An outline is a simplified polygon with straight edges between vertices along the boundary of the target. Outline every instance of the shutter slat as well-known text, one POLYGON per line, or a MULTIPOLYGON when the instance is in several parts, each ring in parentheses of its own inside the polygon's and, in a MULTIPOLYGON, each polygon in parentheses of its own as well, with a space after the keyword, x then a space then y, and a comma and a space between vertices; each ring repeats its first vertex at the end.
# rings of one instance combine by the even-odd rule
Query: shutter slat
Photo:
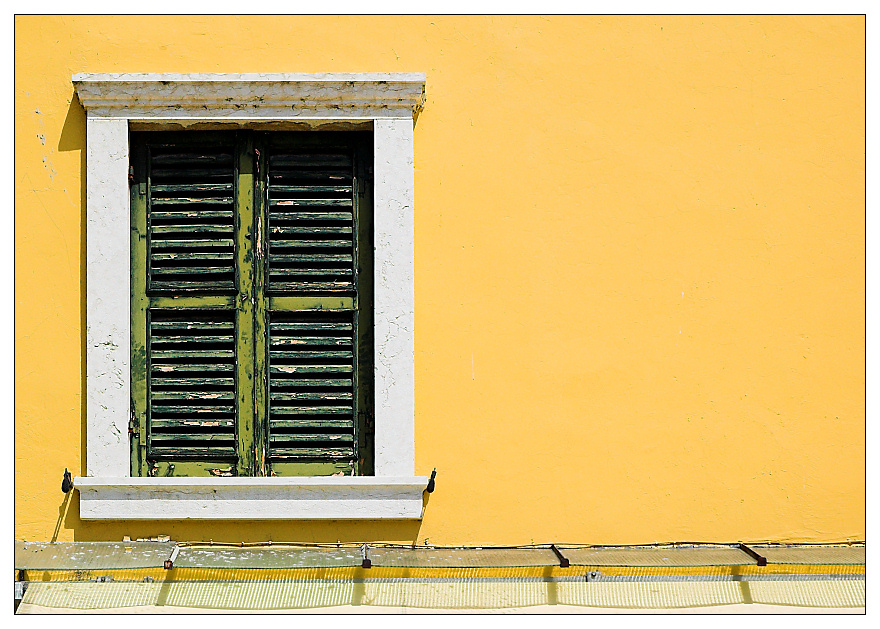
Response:
POLYGON ((327 375, 333 373, 349 373, 353 371, 352 365, 335 365, 329 364, 327 365, 285 365, 281 366, 275 365, 270 366, 270 373, 277 374, 323 374, 327 375))
POLYGON ((151 393, 151 400, 158 402, 170 400, 222 400, 226 401, 235 399, 234 392, 225 392, 189 390, 157 390, 154 384, 151 393))
POLYGON ((291 392, 287 391, 283 392, 275 390, 271 394, 270 399, 273 401, 300 401, 315 400, 325 402, 331 402, 335 401, 348 402, 352 400, 352 395, 351 391, 345 392, 291 392))
POLYGON ((173 441, 176 442, 198 442, 203 443, 207 442, 230 441, 234 440, 234 431, 229 430, 226 434, 220 433, 178 433, 168 432, 153 436, 153 440, 157 447, 161 447, 167 442, 173 441))
MULTIPOLYGON (((272 260, 275 264, 288 263, 295 263, 304 265, 313 264, 322 264, 331 263, 346 264, 350 265, 354 259, 350 254, 315 252, 317 253, 309 253, 273 254, 272 260)), ((350 266, 347 270, 352 270, 350 266)))
POLYGON ((281 443, 310 442, 336 442, 343 443, 351 441, 351 436, 343 434, 336 434, 325 432, 298 433, 292 433, 280 435, 272 435, 270 438, 270 444, 281 443))
POLYGON ((326 166, 337 166, 337 167, 350 170, 352 163, 351 157, 347 155, 331 154, 322 154, 311 152, 308 153, 294 154, 275 154, 270 157, 270 166, 279 168, 286 167, 295 167, 299 170, 305 168, 310 168, 326 166))
MULTIPOLYGON (((308 268, 288 267, 281 269, 276 268, 270 275, 270 277, 280 282, 284 282, 286 278, 293 276, 324 276, 345 277, 350 276, 351 271, 346 269, 320 268, 308 268)), ((289 279, 286 281, 292 281, 289 279)))
POLYGON ((207 210, 176 210, 169 211, 162 207, 162 211, 157 211, 154 207, 154 211, 151 214, 151 219, 155 225, 157 221, 161 223, 166 221, 170 222, 177 221, 192 220, 196 219, 201 220, 230 219, 233 217, 233 210, 219 210, 215 209, 207 210))
POLYGON ((303 321, 284 322, 282 321, 274 321, 270 323, 270 328, 272 332, 293 331, 317 331, 321 330, 338 331, 350 331, 354 328, 350 322, 325 322, 303 321))
POLYGON ((274 226, 271 230, 272 235, 280 240, 285 236, 293 234, 298 235, 302 234, 309 235, 340 234, 352 234, 352 226, 311 226, 299 225, 283 226, 274 226))
POLYGON ((236 454, 234 446, 224 447, 217 447, 213 443, 211 447, 157 447, 151 450, 153 457, 157 459, 165 459, 190 458, 204 460, 221 460, 233 458, 236 454))
POLYGON ((310 416, 327 415, 352 415, 352 409, 346 406, 276 406, 270 410, 270 417, 277 415, 306 415, 310 416))
POLYGON ((181 234, 188 238, 193 238, 188 234, 200 234, 205 233, 220 234, 219 238, 232 239, 233 226, 215 223, 193 224, 176 223, 167 225, 153 225, 151 233, 155 236, 164 235, 181 234))
POLYGON ((287 380, 283 382, 279 381, 279 386, 300 387, 347 387, 350 389, 352 386, 352 379, 304 378, 296 378, 287 380))
POLYGON ((210 152, 206 149, 202 151, 193 150, 195 151, 166 152, 153 155, 153 163, 159 165, 173 165, 177 166, 199 164, 220 164, 222 165, 231 164, 233 158, 231 152, 210 152))
POLYGON ((305 291, 310 290, 317 292, 329 293, 338 292, 348 292, 352 286, 352 282, 289 282, 287 283, 276 283, 276 289, 279 291, 289 291, 291 292, 299 290, 305 291))
MULTIPOLYGON (((233 197, 184 197, 151 197, 151 206, 186 205, 200 206, 205 205, 232 205, 233 201, 233 197)), ((181 192, 192 192, 189 190, 181 190, 181 192)))
POLYGON ((201 417, 212 416, 232 416, 234 413, 234 405, 222 406, 218 405, 206 406, 183 405, 181 404, 157 404, 150 407, 154 415, 189 415, 201 417))
POLYGON ((353 219, 351 212, 327 212, 317 211, 305 212, 300 209, 294 212, 284 213, 273 213, 272 216, 273 225, 279 226, 283 226, 289 223, 296 223, 305 221, 310 222, 344 222, 351 223, 353 219))
POLYGON ((292 359, 303 360, 331 358, 337 358, 349 360, 353 357, 352 351, 271 351, 270 357, 276 359, 292 359))
POLYGON ((205 419, 191 419, 187 420, 181 419, 154 419, 152 423, 154 427, 168 428, 172 429, 177 428, 227 428, 229 431, 234 432, 234 421, 218 419, 217 420, 205 419))
POLYGON ((156 281, 168 281, 161 278, 165 275, 176 275, 209 274, 216 276, 219 281, 225 278, 227 273, 226 269, 210 261, 200 261, 200 264, 194 264, 188 268, 172 267, 168 268, 160 267, 154 267, 153 274, 156 281))
POLYGON ((349 195, 352 191, 351 185, 285 185, 278 183, 273 183, 273 189, 276 194, 291 196, 292 195, 299 195, 300 193, 319 194, 323 194, 324 196, 349 195))
MULTIPOLYGON (((221 192, 232 193, 235 186, 231 183, 209 183, 187 184, 175 183, 177 184, 154 184, 151 188, 152 193, 157 196, 163 196, 163 193, 198 192, 198 193, 221 192)), ((154 164, 156 163, 154 158, 154 164)))
MULTIPOLYGON (((351 337, 325 336, 314 336, 299 335, 291 337, 276 337, 272 339, 271 348, 280 348, 293 346, 312 345, 317 345, 322 346, 326 345, 343 346, 350 346, 352 342, 351 337)), ((273 330, 277 332, 281 331, 273 330)))
POLYGON ((302 459, 351 459, 354 455, 354 447, 345 448, 338 446, 324 448, 314 447, 310 448, 304 447, 283 447, 270 442, 270 447, 273 452, 273 456, 279 459, 291 458, 302 459))
MULTIPOLYGON (((351 207, 353 204, 351 198, 341 198, 337 199, 327 198, 300 198, 290 199, 272 198, 269 200, 270 212, 273 215, 280 213, 278 210, 289 207, 296 208, 307 206, 316 207, 351 207)), ((271 191, 278 193, 277 189, 270 186, 271 191)), ((350 195, 351 191, 350 189, 344 193, 350 195)))
POLYGON ((233 252, 219 252, 203 251, 196 253, 181 252, 179 253, 156 253, 151 256, 154 264, 157 262, 180 263, 186 261, 218 261, 218 266, 223 265, 227 267, 231 266, 233 259, 233 252))
MULTIPOLYGON (((154 238, 151 242, 151 248, 180 248, 184 249, 201 248, 211 249, 224 248, 230 248, 234 247, 234 242, 232 238, 180 239, 170 239, 166 237, 165 239, 154 238)), ((179 259, 188 259, 178 256, 179 259)))
POLYGON ((273 417, 273 426, 276 428, 307 429, 305 430, 326 428, 345 429, 350 430, 354 428, 351 418, 328 418, 316 416, 308 416, 308 417, 292 419, 288 417, 273 417))
POLYGON ((198 365, 178 364, 156 365, 152 365, 152 372, 157 373, 176 374, 180 374, 192 372, 203 372, 207 373, 222 372, 227 372, 232 373, 235 367, 231 364, 216 363, 218 364, 206 364, 198 365))
MULTIPOLYGON (((271 234, 270 241, 270 261, 273 254, 272 249, 276 249, 287 250, 293 248, 327 248, 331 247, 338 248, 348 248, 352 247, 351 240, 329 239, 313 239, 309 240, 299 239, 284 239, 275 234, 271 234)), ((296 253, 288 251, 280 251, 277 253, 296 253)))
POLYGON ((230 338, 228 335, 216 334, 179 334, 183 330, 166 328, 162 329, 162 333, 160 337, 155 335, 152 342, 154 346, 158 344, 201 343, 230 343, 230 338))

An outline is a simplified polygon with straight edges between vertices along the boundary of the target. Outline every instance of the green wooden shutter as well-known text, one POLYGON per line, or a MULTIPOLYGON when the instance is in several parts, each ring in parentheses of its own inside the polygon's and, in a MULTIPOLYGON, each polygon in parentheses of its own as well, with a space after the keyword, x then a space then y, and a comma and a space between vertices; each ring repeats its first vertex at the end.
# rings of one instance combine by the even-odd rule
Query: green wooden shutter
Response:
POLYGON ((370 148, 369 135, 341 133, 259 133, 243 132, 132 133, 132 474, 138 475, 181 476, 206 475, 313 475, 371 473, 372 341, 371 276, 370 148))
POLYGON ((132 138, 132 392, 133 474, 173 476, 253 474, 252 445, 241 442, 252 441, 253 408, 252 397, 253 364, 243 341, 252 337, 253 324, 249 270, 242 262, 251 256, 249 237, 253 189, 253 161, 242 138, 233 134, 203 134, 133 133, 132 138))
POLYGON ((279 475, 367 474, 373 465, 369 439, 372 362, 371 311, 371 283, 372 267, 369 200, 366 183, 371 155, 370 141, 344 134, 293 134, 282 136, 264 135, 266 174, 265 207, 268 229, 268 271, 266 282, 268 301, 268 429, 267 454, 272 473, 279 475))

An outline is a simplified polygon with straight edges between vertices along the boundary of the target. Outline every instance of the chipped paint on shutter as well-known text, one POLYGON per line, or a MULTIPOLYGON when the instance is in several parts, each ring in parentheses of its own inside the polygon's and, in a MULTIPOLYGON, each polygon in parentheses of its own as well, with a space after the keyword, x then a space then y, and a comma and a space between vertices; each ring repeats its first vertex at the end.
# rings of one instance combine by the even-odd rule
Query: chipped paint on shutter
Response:
POLYGON ((258 133, 244 130, 237 132, 133 133, 132 253, 133 257, 133 358, 132 473, 138 475, 315 475, 367 473, 371 471, 372 337, 367 328, 372 327, 370 213, 359 216, 369 205, 368 162, 372 153, 364 134, 258 133))
POLYGON ((132 474, 170 476, 231 475, 238 473, 239 451, 236 439, 239 431, 237 340, 241 332, 237 315, 239 297, 236 282, 237 191, 234 134, 149 132, 132 134, 133 229, 142 235, 133 246, 132 285, 133 383, 140 383, 133 393, 133 419, 139 422, 132 440, 138 444, 132 467, 132 474), (144 354, 139 362, 135 352, 144 354))
POLYGON ((371 300, 358 291, 358 201, 359 143, 356 137, 338 134, 291 134, 286 137, 267 133, 266 213, 268 221, 268 272, 266 280, 269 308, 268 438, 267 451, 271 472, 280 475, 317 475, 367 473, 359 461, 359 443, 364 437, 359 422, 359 409, 367 404, 365 396, 358 396, 358 370, 368 363, 358 360, 358 307, 370 307, 371 300))

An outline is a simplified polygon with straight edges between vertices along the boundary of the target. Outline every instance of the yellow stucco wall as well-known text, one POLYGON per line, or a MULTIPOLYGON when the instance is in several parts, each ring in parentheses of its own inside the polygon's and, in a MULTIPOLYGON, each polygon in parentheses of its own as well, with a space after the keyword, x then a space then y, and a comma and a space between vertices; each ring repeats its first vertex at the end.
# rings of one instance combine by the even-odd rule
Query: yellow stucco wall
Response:
POLYGON ((69 79, 75 72, 322 72, 417 71, 427 73, 427 103, 415 129, 416 241, 416 472, 438 469, 437 488, 420 523, 85 523, 73 498, 57 539, 109 540, 167 533, 176 539, 333 541, 370 540, 492 544, 542 542, 619 543, 756 540, 814 542, 865 538, 865 111, 864 17, 427 17, 17 17, 15 23, 15 539, 51 539, 63 505, 59 487, 64 466, 84 474, 84 114, 69 79))

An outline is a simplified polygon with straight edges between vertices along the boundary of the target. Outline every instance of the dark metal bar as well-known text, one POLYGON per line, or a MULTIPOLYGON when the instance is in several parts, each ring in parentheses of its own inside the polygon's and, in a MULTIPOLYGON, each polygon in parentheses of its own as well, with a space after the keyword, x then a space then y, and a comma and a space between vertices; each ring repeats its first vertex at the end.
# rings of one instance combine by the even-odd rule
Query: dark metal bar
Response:
POLYGON ((551 545, 551 550, 553 551, 560 563, 560 567, 566 568, 570 566, 570 560, 564 556, 561 552, 555 545, 551 545))
POLYGON ((434 491, 435 487, 436 468, 434 468, 432 472, 428 483, 426 489, 427 493, 431 493, 434 491))
POLYGON ((362 547, 362 568, 368 569, 372 567, 372 563, 368 555, 368 547, 366 543, 362 547))
POLYGON ((179 553, 180 548, 177 544, 173 549, 169 558, 164 563, 164 570, 170 570, 174 567, 173 563, 176 559, 179 553))
POLYGON ((738 548, 757 561, 757 566, 767 566, 767 559, 751 548, 742 543, 738 543, 738 548))

